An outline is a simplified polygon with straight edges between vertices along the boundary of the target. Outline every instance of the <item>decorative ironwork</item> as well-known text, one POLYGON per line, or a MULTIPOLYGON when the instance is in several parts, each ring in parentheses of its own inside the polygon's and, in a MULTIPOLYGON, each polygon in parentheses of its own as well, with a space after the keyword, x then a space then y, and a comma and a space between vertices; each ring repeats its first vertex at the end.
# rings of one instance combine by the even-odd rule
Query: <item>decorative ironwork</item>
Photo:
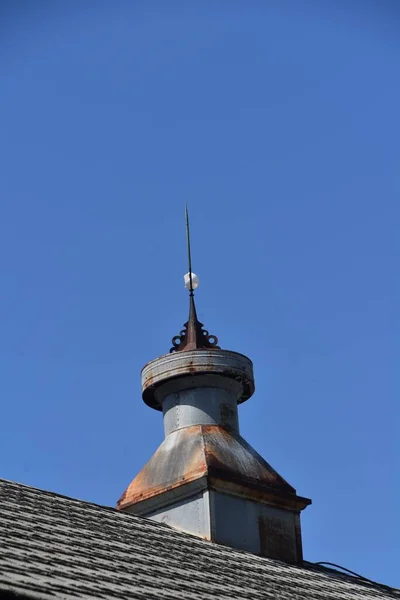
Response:
POLYGON ((184 329, 180 331, 180 334, 172 338, 172 346, 169 353, 187 350, 217 348, 219 348, 218 343, 218 338, 203 328, 203 324, 198 320, 194 300, 194 295, 191 293, 190 298, 189 319, 184 325, 184 329))

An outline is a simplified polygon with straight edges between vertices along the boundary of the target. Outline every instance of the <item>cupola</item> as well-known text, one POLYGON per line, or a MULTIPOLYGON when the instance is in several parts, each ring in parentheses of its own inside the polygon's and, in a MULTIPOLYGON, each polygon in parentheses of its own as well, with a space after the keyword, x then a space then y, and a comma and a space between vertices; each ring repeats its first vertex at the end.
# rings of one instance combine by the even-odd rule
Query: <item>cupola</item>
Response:
POLYGON ((142 394, 144 402, 151 408, 163 414, 165 438, 154 454, 128 487, 116 505, 119 510, 147 517, 216 543, 295 563, 302 562, 300 513, 311 501, 298 495, 293 487, 279 474, 241 437, 239 429, 238 406, 252 397, 255 389, 252 360, 242 354, 219 348, 217 337, 208 333, 198 319, 195 304, 194 292, 199 280, 192 271, 188 214, 186 209, 186 222, 189 270, 184 282, 189 292, 189 317, 180 333, 173 338, 170 352, 149 362, 142 370, 142 394))

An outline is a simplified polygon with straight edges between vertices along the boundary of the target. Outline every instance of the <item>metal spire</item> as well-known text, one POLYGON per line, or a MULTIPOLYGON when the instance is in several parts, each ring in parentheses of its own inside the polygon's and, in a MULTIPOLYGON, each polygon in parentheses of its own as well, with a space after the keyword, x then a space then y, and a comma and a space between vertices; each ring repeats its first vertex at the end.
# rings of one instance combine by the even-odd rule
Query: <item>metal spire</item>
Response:
POLYGON ((198 320, 197 315, 194 298, 194 291, 198 286, 198 279, 192 270, 191 253, 190 230, 188 210, 186 203, 185 210, 186 236, 188 263, 188 273, 184 276, 185 286, 189 291, 189 316, 188 320, 184 325, 184 329, 180 331, 180 334, 172 339, 172 345, 170 352, 186 351, 195 349, 218 348, 218 339, 215 335, 210 335, 208 331, 203 328, 203 324, 198 320))
POLYGON ((185 212, 186 234, 187 251, 188 257, 188 264, 189 286, 189 290, 190 296, 193 296, 194 294, 192 275, 191 252, 190 234, 190 230, 188 210, 187 203, 185 205, 185 212))

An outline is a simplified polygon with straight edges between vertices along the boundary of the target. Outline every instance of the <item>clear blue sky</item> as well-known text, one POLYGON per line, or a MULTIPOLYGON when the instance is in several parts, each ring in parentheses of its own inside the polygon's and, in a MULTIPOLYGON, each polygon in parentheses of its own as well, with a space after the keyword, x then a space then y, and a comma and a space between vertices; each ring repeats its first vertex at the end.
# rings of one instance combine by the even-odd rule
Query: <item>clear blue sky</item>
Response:
POLYGON ((309 561, 330 560, 388 584, 399 586, 400 326, 399 313, 400 121, 400 8, 397 1, 170 1, 2 1, 0 11, 0 127, 1 407, 1 477, 112 506, 164 437, 161 416, 141 402, 140 369, 146 362, 167 351, 187 316, 187 298, 181 278, 185 271, 184 204, 188 200, 192 220, 193 268, 202 280, 197 299, 199 316, 225 348, 245 353, 254 361, 257 392, 240 410, 242 435, 312 504, 303 514, 304 554, 309 561))

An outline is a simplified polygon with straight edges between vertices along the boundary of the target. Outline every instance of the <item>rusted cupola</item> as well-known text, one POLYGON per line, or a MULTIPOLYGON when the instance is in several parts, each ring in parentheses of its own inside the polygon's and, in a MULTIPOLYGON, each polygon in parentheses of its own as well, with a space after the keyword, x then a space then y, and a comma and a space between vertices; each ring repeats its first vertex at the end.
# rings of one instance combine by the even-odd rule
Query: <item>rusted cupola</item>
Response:
POLYGON ((251 397, 254 392, 253 363, 244 355, 219 348, 217 338, 204 330, 197 317, 194 296, 198 281, 191 268, 189 226, 186 212, 189 265, 189 272, 184 281, 189 291, 189 318, 179 336, 174 337, 171 352, 150 362, 142 369, 142 385, 143 399, 148 406, 163 412, 165 439, 152 457, 128 487, 117 504, 117 509, 165 522, 171 526, 214 542, 295 563, 302 560, 300 513, 311 501, 300 496, 239 434, 238 405, 251 397))

